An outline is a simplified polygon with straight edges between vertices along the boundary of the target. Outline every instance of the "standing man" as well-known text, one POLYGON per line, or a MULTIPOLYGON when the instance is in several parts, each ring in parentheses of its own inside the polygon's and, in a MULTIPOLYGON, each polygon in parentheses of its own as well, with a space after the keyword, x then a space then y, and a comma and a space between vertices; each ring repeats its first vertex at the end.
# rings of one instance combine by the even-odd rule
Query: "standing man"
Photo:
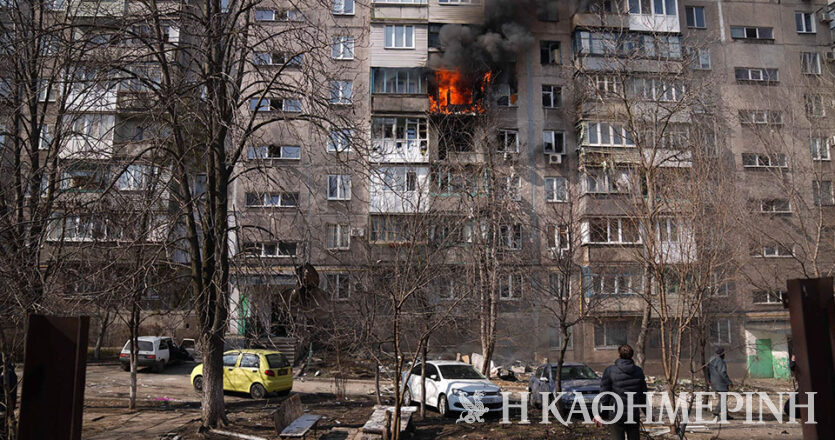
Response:
MULTIPOLYGON (((600 392, 613 392, 619 396, 623 404, 624 410, 621 418, 608 425, 611 440, 640 440, 640 412, 637 408, 632 410, 632 423, 628 423, 627 393, 635 393, 633 403, 644 405, 646 400, 647 385, 642 368, 633 363, 634 349, 628 345, 621 345, 618 349, 619 357, 612 366, 607 367, 602 378, 600 392)), ((602 405, 614 405, 611 397, 602 401, 602 405)))
POLYGON ((719 393, 719 401, 713 412, 714 415, 720 417, 720 421, 725 420, 734 419, 727 412, 727 394, 729 387, 733 384, 727 373, 727 367, 725 361, 725 349, 719 346, 715 351, 716 356, 708 363, 708 380, 713 390, 719 393))

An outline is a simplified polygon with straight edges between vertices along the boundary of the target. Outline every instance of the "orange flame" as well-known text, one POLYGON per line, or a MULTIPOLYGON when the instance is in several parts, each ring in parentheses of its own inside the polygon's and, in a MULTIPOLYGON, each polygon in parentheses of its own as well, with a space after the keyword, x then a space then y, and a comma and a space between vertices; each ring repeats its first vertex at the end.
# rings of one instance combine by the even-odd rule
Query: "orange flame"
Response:
MULTIPOLYGON (((460 113, 483 112, 484 109, 480 102, 475 102, 473 94, 473 88, 468 86, 464 77, 460 72, 451 70, 442 69, 435 72, 437 88, 437 96, 429 96, 430 104, 430 108, 433 113, 460 113)), ((482 77, 480 88, 483 93, 492 78, 492 73, 488 72, 482 77)))

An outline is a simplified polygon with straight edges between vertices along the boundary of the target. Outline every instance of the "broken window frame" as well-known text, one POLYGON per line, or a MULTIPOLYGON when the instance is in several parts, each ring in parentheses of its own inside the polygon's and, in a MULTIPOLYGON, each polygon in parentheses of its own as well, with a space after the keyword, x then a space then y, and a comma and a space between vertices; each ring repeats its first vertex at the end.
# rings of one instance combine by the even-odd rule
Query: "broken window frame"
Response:
POLYGON ((558 130, 543 130, 543 150, 544 154, 565 154, 565 132, 558 130))
POLYGON ((562 87, 556 85, 546 84, 542 84, 542 104, 544 108, 549 109, 553 109, 560 108, 562 104, 562 87))

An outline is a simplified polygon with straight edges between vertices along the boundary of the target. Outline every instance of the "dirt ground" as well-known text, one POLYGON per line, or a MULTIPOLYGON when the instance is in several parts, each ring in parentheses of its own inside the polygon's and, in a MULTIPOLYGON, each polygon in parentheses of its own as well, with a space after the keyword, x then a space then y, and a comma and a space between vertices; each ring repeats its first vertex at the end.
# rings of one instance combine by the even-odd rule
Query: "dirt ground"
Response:
MULTIPOLYGON (((117 363, 88 364, 83 431, 83 438, 88 440, 169 439, 223 439, 228 437, 213 435, 206 437, 196 434, 200 418, 199 396, 190 386, 189 375, 195 363, 172 366, 159 375, 141 369, 138 375, 139 409, 132 411, 127 409, 129 373, 121 371, 117 363)), ((531 425, 501 425, 497 417, 488 418, 484 423, 470 425, 443 418, 433 411, 428 411, 426 420, 416 420, 413 439, 451 438, 464 439, 606 439, 606 429, 576 423, 567 427, 558 424, 542 425, 540 411, 533 408, 529 414, 531 425)), ((365 380, 348 381, 346 386, 347 398, 338 401, 334 395, 333 383, 329 379, 306 378, 294 381, 294 392, 299 394, 307 411, 324 416, 315 434, 307 437, 328 440, 347 438, 346 431, 359 429, 371 415, 373 404, 373 381, 365 380)), ((230 425, 226 430, 273 439, 277 438, 269 416, 283 398, 253 400, 244 394, 226 393, 226 401, 230 425)), ((713 438, 730 439, 802 439, 798 425, 780 425, 774 422, 751 426, 735 421, 721 429, 702 434, 688 434, 686 438, 699 440, 713 438)), ((524 388, 524 383, 499 383, 509 390, 516 391, 524 388)))

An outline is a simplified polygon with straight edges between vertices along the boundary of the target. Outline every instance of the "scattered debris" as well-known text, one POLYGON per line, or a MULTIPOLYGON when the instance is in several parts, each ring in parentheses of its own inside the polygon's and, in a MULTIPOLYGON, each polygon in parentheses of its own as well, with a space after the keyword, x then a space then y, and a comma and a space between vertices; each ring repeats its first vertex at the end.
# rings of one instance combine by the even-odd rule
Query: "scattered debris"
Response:
POLYGON ((667 428, 661 428, 649 429, 647 430, 650 437, 657 437, 670 433, 670 428, 666 427, 667 428))
POLYGON ((213 428, 210 432, 214 434, 226 436, 246 440, 268 440, 267 438, 244 434, 235 433, 227 431, 218 430, 213 428))
POLYGON ((513 371, 509 369, 503 367, 499 367, 496 372, 496 376, 501 379, 507 381, 514 382, 518 381, 518 379, 513 371))

